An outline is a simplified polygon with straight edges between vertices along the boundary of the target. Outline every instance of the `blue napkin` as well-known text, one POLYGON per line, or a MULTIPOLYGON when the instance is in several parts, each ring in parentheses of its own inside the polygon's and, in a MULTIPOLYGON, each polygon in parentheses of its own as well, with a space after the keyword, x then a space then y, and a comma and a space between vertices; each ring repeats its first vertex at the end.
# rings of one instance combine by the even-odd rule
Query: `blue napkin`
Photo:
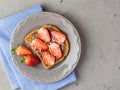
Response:
POLYGON ((10 56, 9 47, 10 39, 12 32, 18 23, 24 18, 29 15, 34 14, 32 13, 42 12, 42 9, 40 5, 36 5, 36 6, 30 8, 14 15, 6 17, 7 18, 0 19, 0 59, 2 63, 7 76, 12 88, 12 89, 16 90, 14 89, 21 88, 23 90, 56 90, 64 86, 76 81, 76 77, 73 71, 69 76, 68 76, 62 80, 61 80, 57 82, 44 84, 45 83, 36 82, 32 81, 25 77, 18 71, 17 70, 12 61, 10 56))

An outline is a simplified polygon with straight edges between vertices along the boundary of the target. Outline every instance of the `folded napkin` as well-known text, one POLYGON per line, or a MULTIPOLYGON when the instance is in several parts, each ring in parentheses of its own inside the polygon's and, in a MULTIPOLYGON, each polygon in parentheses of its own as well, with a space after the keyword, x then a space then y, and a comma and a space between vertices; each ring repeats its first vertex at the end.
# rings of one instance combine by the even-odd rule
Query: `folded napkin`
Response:
POLYGON ((42 9, 40 5, 37 5, 33 7, 23 11, 14 15, 12 15, 2 19, 0 19, 0 59, 2 63, 5 70, 7 76, 12 88, 12 89, 16 90, 14 89, 21 88, 23 90, 56 90, 64 86, 76 81, 76 78, 74 72, 73 72, 68 76, 62 80, 61 80, 57 82, 51 83, 49 83, 45 84, 47 83, 36 82, 32 81, 25 77, 17 70, 12 61, 10 56, 9 47, 10 39, 12 32, 18 23, 24 18, 29 15, 34 14, 32 13, 42 12, 42 9))

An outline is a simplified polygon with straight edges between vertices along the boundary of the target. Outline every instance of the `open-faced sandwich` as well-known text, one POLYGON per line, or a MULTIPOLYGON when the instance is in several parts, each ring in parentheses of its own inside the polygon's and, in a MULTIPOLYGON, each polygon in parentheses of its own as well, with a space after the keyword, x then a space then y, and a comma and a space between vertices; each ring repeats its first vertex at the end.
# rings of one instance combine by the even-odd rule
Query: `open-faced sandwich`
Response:
POLYGON ((49 69, 50 68, 56 64, 62 61, 68 54, 70 45, 69 46, 69 42, 66 35, 58 28, 56 26, 48 24, 44 25, 39 29, 34 30, 27 35, 26 34, 25 41, 33 50, 37 56, 38 56, 42 63, 45 69, 49 69))

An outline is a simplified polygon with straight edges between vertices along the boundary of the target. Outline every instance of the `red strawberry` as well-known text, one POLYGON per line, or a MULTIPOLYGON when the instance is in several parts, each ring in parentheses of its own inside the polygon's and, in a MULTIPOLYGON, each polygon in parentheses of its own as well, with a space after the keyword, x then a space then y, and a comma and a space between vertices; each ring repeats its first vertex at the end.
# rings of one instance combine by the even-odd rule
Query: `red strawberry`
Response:
POLYGON ((37 38, 33 40, 30 45, 31 45, 32 48, 36 50, 47 50, 48 48, 48 47, 43 41, 38 38, 37 38))
POLYGON ((52 31, 51 32, 52 36, 55 41, 59 44, 63 44, 66 39, 66 37, 62 32, 58 31, 54 31, 56 30, 52 31))
POLYGON ((21 45, 17 47, 13 49, 12 48, 12 53, 15 54, 15 53, 19 56, 29 55, 32 54, 31 50, 26 47, 22 45, 21 45))
POLYGON ((39 29, 41 30, 38 31, 38 37, 44 41, 46 42, 50 42, 50 36, 48 31, 47 28, 43 27, 39 29))
POLYGON ((34 66, 40 63, 40 61, 36 56, 30 55, 26 55, 28 56, 24 56, 23 59, 22 61, 21 59, 21 63, 23 63, 28 66, 34 66))
POLYGON ((53 44, 49 45, 49 49, 50 53, 58 58, 58 59, 62 57, 62 52, 60 46, 56 43, 51 43, 53 44))
POLYGON ((41 53, 42 57, 42 61, 47 65, 51 65, 49 66, 54 65, 55 61, 55 57, 48 52, 47 51, 44 51, 41 53))

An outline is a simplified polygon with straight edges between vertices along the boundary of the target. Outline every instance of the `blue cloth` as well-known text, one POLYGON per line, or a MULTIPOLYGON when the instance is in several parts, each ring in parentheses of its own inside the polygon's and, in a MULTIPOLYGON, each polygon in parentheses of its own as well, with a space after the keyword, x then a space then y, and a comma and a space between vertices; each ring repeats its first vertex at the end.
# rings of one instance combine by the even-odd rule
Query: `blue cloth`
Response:
POLYGON ((14 89, 21 88, 23 90, 55 90, 60 88, 71 83, 76 81, 76 77, 73 71, 69 76, 68 76, 62 80, 61 80, 57 82, 44 84, 45 83, 35 82, 30 80, 25 77, 18 71, 17 70, 12 61, 10 57, 9 47, 10 39, 12 32, 18 23, 25 17, 29 15, 34 13, 41 12, 42 10, 41 6, 40 5, 36 5, 36 6, 30 8, 14 15, 12 15, 2 19, 0 19, 0 59, 2 63, 7 76, 12 88, 12 89, 16 90, 14 89))

